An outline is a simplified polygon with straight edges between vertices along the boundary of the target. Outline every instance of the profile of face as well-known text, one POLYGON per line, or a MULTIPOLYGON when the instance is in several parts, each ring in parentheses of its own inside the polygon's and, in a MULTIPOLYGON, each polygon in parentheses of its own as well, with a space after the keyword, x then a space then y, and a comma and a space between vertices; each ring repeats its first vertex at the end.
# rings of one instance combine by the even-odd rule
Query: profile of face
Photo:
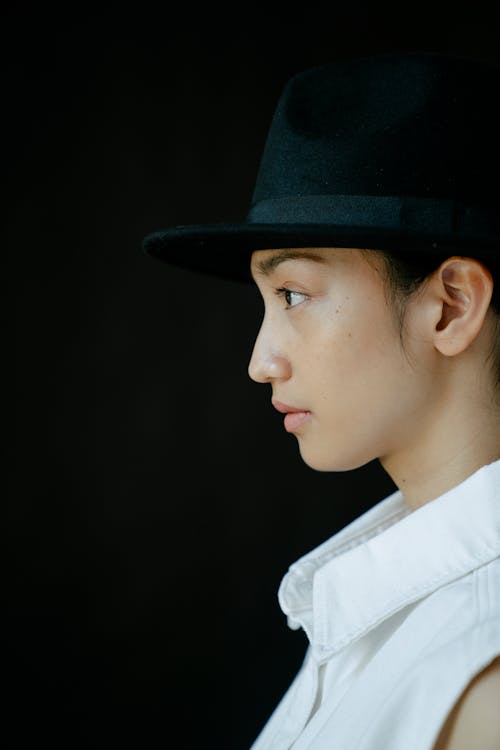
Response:
POLYGON ((311 468, 322 471, 342 471, 354 469, 374 459, 390 455, 415 439, 416 433, 424 428, 425 418, 435 399, 434 369, 436 365, 418 329, 418 315, 410 326, 410 345, 403 350, 392 310, 387 299, 382 273, 373 259, 369 263, 363 251, 341 248, 306 248, 285 250, 257 250, 252 254, 251 271, 264 301, 265 313, 249 364, 249 376, 257 382, 271 384, 273 404, 282 412, 296 412, 285 417, 285 428, 297 438, 302 458, 311 468))

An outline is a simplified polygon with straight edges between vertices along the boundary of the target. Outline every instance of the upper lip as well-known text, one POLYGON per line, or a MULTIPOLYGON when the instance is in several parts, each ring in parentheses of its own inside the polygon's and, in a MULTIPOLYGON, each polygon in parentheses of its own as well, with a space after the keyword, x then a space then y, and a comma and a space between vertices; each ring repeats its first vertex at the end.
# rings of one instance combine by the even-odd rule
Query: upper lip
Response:
POLYGON ((292 413, 303 412, 307 411, 307 410, 290 406, 286 404, 275 399, 272 399, 272 403, 275 409, 282 413, 292 413))

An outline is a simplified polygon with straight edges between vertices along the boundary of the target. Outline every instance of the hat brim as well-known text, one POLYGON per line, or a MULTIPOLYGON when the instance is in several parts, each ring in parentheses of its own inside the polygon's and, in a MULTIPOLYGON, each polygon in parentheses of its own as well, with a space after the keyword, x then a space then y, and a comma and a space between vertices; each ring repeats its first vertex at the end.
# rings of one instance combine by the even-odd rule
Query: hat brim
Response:
POLYGON ((201 273, 241 282, 251 282, 250 263, 252 254, 255 250, 306 247, 324 247, 377 249, 395 252, 418 252, 424 254, 438 254, 450 251, 465 253, 467 249, 474 250, 474 256, 492 257, 496 243, 483 237, 467 237, 451 234, 439 234, 422 231, 396 229, 334 225, 292 224, 257 224, 243 222, 205 225, 178 226, 148 234, 141 243, 144 253, 170 264, 201 273))

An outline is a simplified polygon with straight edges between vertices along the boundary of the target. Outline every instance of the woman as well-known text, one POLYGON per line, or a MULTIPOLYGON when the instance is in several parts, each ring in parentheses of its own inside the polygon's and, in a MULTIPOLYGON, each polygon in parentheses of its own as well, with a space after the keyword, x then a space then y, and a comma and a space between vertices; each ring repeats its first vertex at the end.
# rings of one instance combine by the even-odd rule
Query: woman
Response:
POLYGON ((172 228, 146 237, 145 251, 168 262, 258 284, 266 310, 248 370, 253 380, 271 385, 273 406, 285 414, 284 429, 295 435, 303 460, 319 471, 347 471, 378 458, 399 489, 290 567, 278 595, 291 627, 303 628, 310 642, 302 668, 254 744, 253 750, 295 748, 425 749, 498 748, 500 744, 500 310, 498 295, 500 124, 491 102, 499 83, 499 69, 487 63, 432 54, 407 54, 339 61, 294 75, 280 98, 267 139, 249 216, 243 224, 172 228))

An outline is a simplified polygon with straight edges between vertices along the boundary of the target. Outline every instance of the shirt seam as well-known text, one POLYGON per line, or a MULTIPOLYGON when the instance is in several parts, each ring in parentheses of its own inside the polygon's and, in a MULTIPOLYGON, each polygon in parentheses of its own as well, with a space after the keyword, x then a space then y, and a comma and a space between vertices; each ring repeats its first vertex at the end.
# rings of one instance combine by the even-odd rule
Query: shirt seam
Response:
MULTIPOLYGON (((399 510, 386 518, 381 522, 373 523, 362 531, 356 532, 354 535, 334 549, 321 553, 317 556, 311 556, 310 562, 314 561, 322 564, 325 559, 329 561, 357 546, 364 541, 375 537, 395 524, 399 520, 411 514, 405 510, 399 510), (333 550, 335 554, 332 555, 333 550)), ((304 578, 308 577, 306 572, 304 578)), ((294 573, 299 571, 293 571, 294 573)))
MULTIPOLYGON (((410 515, 405 509, 401 509, 388 516, 383 522, 373 523, 363 531, 358 532, 338 547, 314 556, 314 554, 302 561, 298 561, 291 566, 284 581, 283 599, 286 599, 289 589, 293 584, 294 577, 301 582, 307 581, 312 587, 314 574, 326 563, 358 546, 364 541, 373 538, 387 529, 394 525, 397 521, 410 515), (312 573, 304 569, 306 565, 310 565, 315 568, 312 573)), ((309 603, 300 609, 293 607, 291 612, 285 612, 285 614, 289 614, 307 611, 312 607, 309 603)))
MULTIPOLYGON (((298 687, 298 680, 292 695, 291 695, 283 717, 271 739, 269 747, 272 750, 276 747, 280 746, 275 744, 282 739, 282 729, 291 714, 293 704, 293 700, 296 694, 298 687)), ((317 668, 315 664, 311 664, 310 660, 311 658, 311 653, 309 656, 309 660, 302 664, 301 670, 316 669, 316 670, 313 681, 317 684, 317 668)), ((307 723, 309 718, 309 713, 306 717, 305 722, 299 731, 299 734, 292 740, 292 744, 295 742, 302 732, 307 723)), ((313 701, 311 708, 314 703, 315 695, 313 695, 313 701)))
MULTIPOLYGON (((417 586, 405 592, 405 597, 401 600, 401 594, 394 598, 385 606, 384 610, 376 619, 369 622, 359 630, 359 627, 350 630, 346 636, 341 640, 334 643, 330 649, 318 639, 318 646, 322 649, 334 652, 344 647, 356 638, 361 637, 386 619, 395 614, 406 606, 416 601, 425 595, 429 595, 454 582, 459 578, 471 573, 477 571, 477 567, 471 570, 467 567, 457 568, 452 568, 440 573, 439 577, 433 579, 417 586), (441 586, 435 586, 444 578, 449 580, 444 580, 441 586), (398 602, 397 606, 393 605, 398 602)), ((485 561, 483 557, 478 557, 472 554, 469 559, 481 564, 478 567, 489 564, 491 559, 485 561)), ((498 550, 488 547, 484 547, 488 553, 494 553, 494 559, 499 555, 498 550)), ((324 631, 324 623, 322 628, 324 631)))

